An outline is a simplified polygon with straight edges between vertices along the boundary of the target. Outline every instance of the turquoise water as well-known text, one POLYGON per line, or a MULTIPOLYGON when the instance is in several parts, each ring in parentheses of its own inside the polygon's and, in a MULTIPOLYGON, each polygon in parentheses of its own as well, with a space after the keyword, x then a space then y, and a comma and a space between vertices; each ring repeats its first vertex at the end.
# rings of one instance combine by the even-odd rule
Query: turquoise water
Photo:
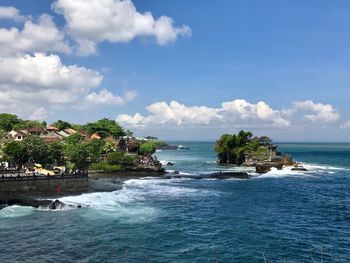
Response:
MULTIPOLYGON (((254 175, 252 180, 207 180, 175 179, 165 180, 153 178, 127 180, 122 189, 114 192, 92 193, 62 198, 65 202, 81 204, 84 208, 61 211, 49 211, 24 207, 13 207, 0 210, 0 262, 202 262, 264 262, 264 257, 272 262, 350 262, 350 144, 281 144, 281 150, 291 153, 297 161, 304 162, 309 172, 276 171, 260 176, 254 175)), ((233 170, 234 168, 217 166, 212 143, 183 142, 178 144, 190 147, 190 150, 168 151, 157 152, 158 159, 176 162, 174 167, 169 167, 184 174, 199 174, 222 170, 233 170)))

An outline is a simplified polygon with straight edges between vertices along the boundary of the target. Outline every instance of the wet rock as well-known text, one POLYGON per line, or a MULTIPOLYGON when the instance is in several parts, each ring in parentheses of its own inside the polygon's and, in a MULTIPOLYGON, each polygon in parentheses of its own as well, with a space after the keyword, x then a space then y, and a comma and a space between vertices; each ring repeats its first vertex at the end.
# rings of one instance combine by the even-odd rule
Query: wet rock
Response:
POLYGON ((54 210, 61 210, 65 208, 65 204, 57 199, 49 205, 48 208, 54 210))
POLYGON ((290 170, 294 171, 308 171, 306 168, 302 167, 295 167, 290 170))

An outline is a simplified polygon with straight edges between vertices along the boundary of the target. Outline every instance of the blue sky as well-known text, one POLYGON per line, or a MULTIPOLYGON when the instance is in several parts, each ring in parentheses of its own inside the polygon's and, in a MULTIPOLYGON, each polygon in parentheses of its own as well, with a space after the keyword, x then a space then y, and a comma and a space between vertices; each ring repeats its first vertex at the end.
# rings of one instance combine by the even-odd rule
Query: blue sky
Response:
MULTIPOLYGON (((117 119, 140 135, 154 134, 167 139, 214 139, 223 132, 233 132, 241 128, 249 128, 259 133, 268 133, 281 140, 350 140, 349 130, 350 110, 349 104, 350 94, 349 60, 350 46, 350 3, 346 1, 239 1, 226 0, 218 1, 194 0, 142 1, 133 0, 132 4, 140 14, 151 12, 155 21, 162 16, 170 17, 174 20, 173 28, 190 27, 191 33, 177 34, 176 39, 160 45, 155 39, 156 35, 137 34, 130 40, 121 42, 94 35, 93 39, 97 39, 97 53, 81 56, 76 51, 68 52, 47 49, 42 51, 34 48, 20 49, 21 54, 10 55, 16 57, 37 52, 57 55, 63 65, 76 65, 97 72, 104 78, 83 96, 105 89, 117 97, 130 90, 138 95, 121 103, 104 103, 74 107, 70 103, 57 108, 48 107, 45 101, 36 102, 49 121, 60 118, 75 122, 83 122, 105 117, 117 119), (255 116, 244 118, 235 115, 242 112, 236 107, 222 113, 222 102, 234 102, 237 98, 244 100, 250 105, 240 105, 255 116), (179 113, 172 107, 159 107, 150 113, 145 107, 158 103, 175 101, 184 106, 188 113, 180 118, 172 116, 179 113), (211 119, 205 119, 195 106, 217 109, 211 119), (264 102, 273 110, 262 117, 255 106, 260 101, 264 102), (277 123, 270 120, 278 117, 290 121, 289 125, 277 123), (125 115, 131 117, 138 112, 143 119, 137 121, 128 119, 125 115), (168 111, 171 116, 158 114, 157 110, 168 111), (299 104, 297 108, 294 103, 307 101, 314 103, 299 104), (236 116, 226 122, 222 117, 228 118, 236 116), (324 105, 331 105, 331 109, 325 109, 324 105), (310 135, 309 130, 313 130, 314 134, 310 135), (122 113, 125 118, 118 118, 122 113)), ((1 0, 0 6, 12 6, 19 10, 20 14, 35 23, 43 13, 50 15, 55 25, 62 33, 69 46, 73 46, 81 31, 68 33, 69 22, 65 16, 52 8, 53 1, 36 0, 24 1, 11 1, 1 0)), ((14 27, 22 30, 24 21, 19 22, 7 18, 0 20, 0 27, 7 29, 14 27)), ((30 110, 17 113, 15 107, 14 112, 24 117, 30 110)), ((68 11, 69 5, 62 0, 63 9, 68 11)), ((109 0, 111 5, 118 0, 109 0)), ((118 24, 112 30, 118 30, 118 24)))

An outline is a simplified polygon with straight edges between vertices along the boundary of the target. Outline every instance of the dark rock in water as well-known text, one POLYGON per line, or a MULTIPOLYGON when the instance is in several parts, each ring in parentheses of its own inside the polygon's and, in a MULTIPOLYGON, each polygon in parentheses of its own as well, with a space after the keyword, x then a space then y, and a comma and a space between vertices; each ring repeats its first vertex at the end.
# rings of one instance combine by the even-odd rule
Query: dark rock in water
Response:
POLYGON ((279 169, 277 170, 281 170, 283 167, 283 163, 279 162, 265 162, 267 163, 262 163, 256 164, 255 168, 257 173, 266 173, 270 171, 272 167, 279 169))
POLYGON ((228 179, 232 178, 237 179, 249 179, 251 178, 249 174, 245 172, 219 172, 221 173, 216 173, 210 174, 210 178, 219 179, 228 179))
POLYGON ((39 208, 41 206, 47 206, 52 202, 49 200, 39 200, 26 198, 18 197, 14 197, 12 198, 8 198, 0 200, 0 206, 2 207, 1 209, 7 206, 11 206, 15 205, 22 206, 30 206, 35 208, 39 208))
POLYGON ((28 206, 36 208, 45 207, 52 210, 58 210, 66 208, 64 207, 77 208, 81 208, 81 206, 68 205, 56 199, 53 203, 52 200, 44 200, 30 199, 27 197, 14 197, 12 198, 4 199, 0 200, 0 210, 6 207, 15 205, 22 206, 28 206))
POLYGON ((244 172, 225 172, 213 173, 205 175, 184 175, 180 174, 176 171, 174 172, 164 176, 165 179, 180 178, 199 179, 231 179, 229 178, 238 179, 249 179, 251 178, 249 174, 244 172))
POLYGON ((53 210, 60 209, 64 209, 65 205, 65 204, 57 199, 49 205, 48 208, 53 210))
POLYGON ((294 171, 308 171, 306 168, 302 167, 295 167, 290 170, 294 171))

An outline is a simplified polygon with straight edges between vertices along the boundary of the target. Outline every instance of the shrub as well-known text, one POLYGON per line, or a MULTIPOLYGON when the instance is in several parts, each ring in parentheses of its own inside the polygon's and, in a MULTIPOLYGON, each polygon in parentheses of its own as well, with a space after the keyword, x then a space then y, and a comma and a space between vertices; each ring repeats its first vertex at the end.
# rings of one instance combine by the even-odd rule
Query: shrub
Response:
POLYGON ((124 171, 124 167, 120 165, 112 165, 105 162, 101 163, 93 163, 90 165, 90 169, 95 170, 103 170, 105 172, 109 172, 124 171))
POLYGON ((156 152, 156 144, 154 142, 150 141, 147 141, 145 142, 140 145, 139 152, 141 155, 152 154, 156 152))

